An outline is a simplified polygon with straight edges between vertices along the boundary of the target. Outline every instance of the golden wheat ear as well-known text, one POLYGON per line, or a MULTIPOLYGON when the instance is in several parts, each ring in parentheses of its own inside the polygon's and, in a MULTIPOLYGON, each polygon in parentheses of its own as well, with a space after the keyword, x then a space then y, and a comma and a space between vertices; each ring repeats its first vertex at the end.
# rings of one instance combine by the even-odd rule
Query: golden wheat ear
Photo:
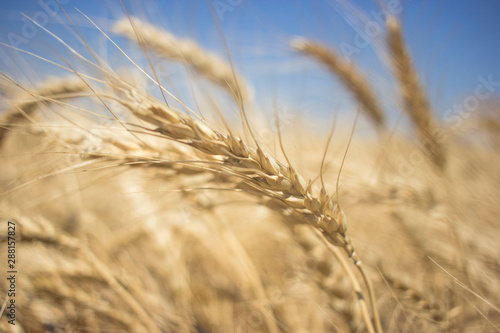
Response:
POLYGON ((14 126, 26 120, 34 122, 32 115, 36 112, 38 105, 50 103, 53 101, 73 98, 75 93, 82 92, 88 88, 80 78, 71 76, 73 77, 57 78, 48 80, 40 84, 31 91, 24 88, 22 94, 13 97, 9 103, 10 107, 8 111, 0 118, 0 146, 8 132, 12 130, 14 126))
POLYGON ((365 114, 379 130, 385 128, 385 118, 383 110, 377 98, 375 93, 369 85, 367 80, 361 73, 355 64, 344 59, 333 50, 320 43, 301 38, 296 38, 291 41, 290 45, 295 49, 319 61, 333 74, 339 77, 344 86, 349 90, 354 98, 360 103, 365 114))
POLYGON ((193 41, 189 40, 181 39, 166 31, 136 18, 122 18, 113 26, 113 30, 116 34, 121 35, 141 45, 145 45, 151 49, 157 54, 163 57, 186 64, 199 74, 228 91, 238 101, 248 102, 250 98, 248 86, 240 75, 233 73, 232 66, 218 56, 205 50, 193 41))
MULTIPOLYGON (((122 97, 117 100, 133 114, 154 127, 150 129, 152 133, 157 133, 166 138, 192 147, 196 150, 206 155, 205 162, 216 162, 211 164, 211 168, 234 177, 243 181, 240 188, 260 197, 278 201, 281 205, 271 204, 270 206, 295 217, 316 229, 320 234, 330 245, 343 248, 362 274, 370 294, 370 298, 374 319, 372 324, 366 305, 363 312, 370 332, 381 332, 378 314, 376 310, 373 289, 365 273, 354 249, 354 245, 347 233, 347 221, 337 201, 337 197, 329 194, 324 186, 319 190, 307 184, 299 173, 293 167, 284 164, 263 151, 260 147, 254 148, 248 145, 241 139, 230 134, 225 134, 214 130, 206 123, 187 116, 146 95, 132 89, 122 97)), ((365 299, 361 296, 358 300, 364 304, 365 299)))
POLYGON ((387 20, 388 38, 388 45, 391 55, 391 62, 393 71, 400 85, 400 90, 404 104, 404 109, 416 128, 417 132, 424 147, 431 161, 441 170, 445 169, 446 159, 445 148, 439 137, 439 127, 431 109, 425 92, 419 81, 418 75, 412 64, 412 60, 405 44, 400 24, 395 17, 391 16, 387 20))

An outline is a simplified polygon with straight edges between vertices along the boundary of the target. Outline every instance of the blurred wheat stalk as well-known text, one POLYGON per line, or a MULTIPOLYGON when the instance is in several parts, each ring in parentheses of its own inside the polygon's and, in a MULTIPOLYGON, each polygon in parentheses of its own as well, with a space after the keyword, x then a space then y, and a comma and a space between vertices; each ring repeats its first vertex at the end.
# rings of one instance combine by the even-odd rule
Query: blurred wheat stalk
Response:
MULTIPOLYGON (((233 96, 247 135, 238 136, 239 129, 220 116, 220 126, 187 107, 162 86, 156 72, 147 78, 162 90, 163 102, 109 69, 93 65, 94 76, 68 69, 75 77, 58 79, 29 90, 3 73, 3 82, 17 89, 6 97, 0 131, 3 164, 1 220, 15 220, 20 227, 20 254, 24 267, 19 305, 19 327, 28 332, 62 331, 207 332, 216 331, 265 332, 400 331, 424 332, 495 331, 500 325, 500 312, 494 302, 498 297, 499 257, 497 207, 488 199, 499 197, 498 188, 490 181, 500 176, 493 163, 485 163, 499 153, 480 146, 473 151, 436 121, 412 63, 396 17, 387 19, 387 44, 404 108, 415 127, 427 159, 414 170, 413 176, 401 179, 397 154, 416 150, 415 145, 396 135, 377 145, 356 137, 341 179, 324 174, 325 159, 340 170, 344 160, 316 147, 325 141, 312 133, 304 145, 305 172, 319 174, 320 184, 305 180, 285 150, 291 135, 279 132, 280 152, 273 153, 255 137, 255 127, 245 111, 250 101, 247 85, 229 64, 190 41, 183 40, 153 25, 131 18, 120 20, 113 28, 148 52, 185 64, 233 96), (435 138, 436 130, 448 135, 446 145, 435 138), (374 162, 381 166, 378 174, 368 179, 374 162), (364 265, 355 251, 351 237, 356 238, 364 265), (106 117, 95 112, 100 107, 110 112, 106 117)), ((324 44, 296 38, 291 46, 320 62, 341 80, 382 136, 386 134, 384 109, 361 71, 324 44)), ((2 330, 10 328, 2 319, 2 330)))

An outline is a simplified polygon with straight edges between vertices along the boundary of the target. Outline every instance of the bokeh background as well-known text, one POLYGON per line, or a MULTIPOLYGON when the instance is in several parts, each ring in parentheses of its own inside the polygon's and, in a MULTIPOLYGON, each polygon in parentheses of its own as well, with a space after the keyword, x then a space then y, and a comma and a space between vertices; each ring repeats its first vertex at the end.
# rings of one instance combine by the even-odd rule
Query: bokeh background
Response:
MULTIPOLYGON (((297 36, 309 37, 331 46, 357 64, 368 77, 395 123, 400 111, 394 95, 394 79, 389 69, 384 49, 384 29, 377 30, 382 12, 392 10, 402 21, 410 50, 434 110, 441 120, 480 84, 480 78, 491 77, 493 82, 500 82, 500 42, 500 2, 495 0, 473 1, 358 1, 286 1, 211 0, 207 1, 123 1, 123 5, 129 13, 163 27, 179 36, 193 39, 210 50, 228 59, 222 36, 226 39, 231 58, 237 69, 252 84, 255 99, 266 109, 276 104, 285 106, 292 110, 322 117, 331 114, 333 109, 350 110, 356 107, 343 86, 316 63, 292 51, 289 46, 290 40, 297 36), (374 35, 367 35, 370 26, 374 35)), ((69 24, 69 20, 53 0, 27 1, 0 1, 0 41, 61 63, 74 56, 50 35, 31 23, 22 14, 37 21, 84 55, 90 56, 69 24), (58 12, 55 16, 49 15, 43 4, 58 12)), ((74 25, 97 54, 115 68, 130 65, 118 51, 78 10, 82 12, 107 33, 114 22, 125 15, 120 1, 87 1, 65 0, 60 2, 74 25)), ((42 81, 48 73, 54 74, 59 69, 2 44, 0 48, 0 70, 31 82, 42 81), (26 65, 37 69, 26 74, 26 65)), ((111 33, 111 37, 126 50, 127 42, 111 33)))

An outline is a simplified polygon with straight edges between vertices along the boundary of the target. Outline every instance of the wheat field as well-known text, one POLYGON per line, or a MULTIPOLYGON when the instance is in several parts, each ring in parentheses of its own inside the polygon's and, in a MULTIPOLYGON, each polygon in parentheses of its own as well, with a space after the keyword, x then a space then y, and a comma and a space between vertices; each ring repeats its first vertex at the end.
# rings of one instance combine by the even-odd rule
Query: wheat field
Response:
MULTIPOLYGON (((138 6, 118 1, 110 5, 113 17, 90 15, 67 1, 44 3, 37 13, 58 22, 57 33, 33 15, 24 15, 23 22, 38 34, 29 38, 26 26, 0 44, 5 65, 0 73, 0 243, 2 278, 0 332, 500 332, 500 169, 500 125, 498 92, 491 92, 468 115, 456 114, 443 120, 416 62, 405 31, 404 6, 394 8, 392 0, 375 4, 385 15, 378 34, 370 38, 370 52, 387 75, 383 78, 347 56, 344 48, 318 36, 296 36, 273 28, 281 43, 235 45, 235 36, 227 27, 229 16, 259 7, 240 1, 209 1, 207 7, 188 7, 185 11, 209 19, 214 38, 202 43, 147 14, 149 2, 138 6), (269 67, 270 56, 279 60, 269 67), (255 82, 255 67, 261 81, 255 82), (294 58, 277 58, 286 53, 294 58)), ((342 0, 334 1, 345 17, 370 18, 353 4, 342 0)), ((481 97, 499 84, 486 74, 481 97)), ((477 98, 477 88, 466 99, 477 98)))

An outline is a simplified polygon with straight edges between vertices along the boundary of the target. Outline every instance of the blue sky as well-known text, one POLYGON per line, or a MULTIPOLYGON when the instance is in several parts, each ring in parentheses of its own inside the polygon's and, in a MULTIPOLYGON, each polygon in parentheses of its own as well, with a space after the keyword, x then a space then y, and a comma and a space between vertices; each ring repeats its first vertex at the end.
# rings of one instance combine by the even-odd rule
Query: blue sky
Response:
MULTIPOLYGON (((218 27, 215 21, 219 20, 237 69, 253 84, 256 98, 265 106, 270 105, 275 98, 285 106, 308 109, 320 114, 339 106, 353 107, 349 95, 336 79, 323 71, 320 66, 290 50, 287 43, 293 37, 302 36, 319 40, 339 50, 341 45, 353 45, 357 34, 365 26, 358 15, 337 1, 208 0, 204 1, 124 1, 129 12, 166 28, 178 35, 196 40, 208 49, 226 56, 218 27)), ((402 12, 398 15, 404 25, 405 35, 417 68, 436 112, 442 114, 473 92, 480 83, 479 78, 491 76, 495 82, 500 82, 500 0, 469 1, 461 0, 421 1, 407 0, 400 3, 402 12)), ((23 38, 26 33, 26 20, 21 16, 21 12, 32 18, 44 20, 43 7, 38 0, 12 1, 1 0, 0 5, 0 41, 11 45, 13 36, 20 36, 16 43, 21 48, 60 62, 64 59, 65 50, 42 30, 23 38)), ((75 8, 90 16, 104 30, 108 30, 112 21, 123 16, 123 11, 118 1, 87 1, 65 0, 61 2, 82 33, 99 53, 108 53, 113 65, 126 64, 105 40, 75 8)), ((386 108, 393 115, 399 111, 391 101, 394 97, 394 77, 375 49, 383 48, 383 33, 379 39, 375 38, 350 57, 368 76, 370 81, 386 104, 386 108)), ((0 70, 19 77, 23 69, 14 68, 29 66, 36 69, 36 75, 29 76, 31 81, 42 80, 45 75, 60 72, 54 67, 21 55, 0 45, 0 70)), ((62 26, 68 21, 59 10, 59 18, 44 15, 48 19, 44 26, 83 51, 73 34, 62 26)), ((380 12, 379 1, 355 1, 357 8, 370 20, 374 20, 373 13, 380 12)), ((127 44, 123 39, 115 38, 121 44, 127 44)), ((40 0, 51 4, 52 0, 40 0)))

